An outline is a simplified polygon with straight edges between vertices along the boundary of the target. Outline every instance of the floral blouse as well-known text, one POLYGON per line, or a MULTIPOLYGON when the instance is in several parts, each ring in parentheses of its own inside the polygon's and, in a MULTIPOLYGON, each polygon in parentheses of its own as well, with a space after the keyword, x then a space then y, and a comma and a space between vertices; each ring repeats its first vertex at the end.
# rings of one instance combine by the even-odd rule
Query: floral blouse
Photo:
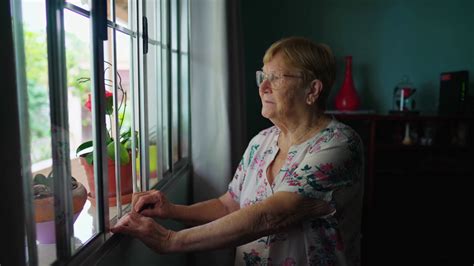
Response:
POLYGON ((236 251, 235 265, 358 265, 360 249, 360 218, 362 202, 363 153, 361 139, 353 129, 333 119, 327 127, 305 142, 290 147, 286 161, 271 186, 267 180, 266 169, 274 159, 279 149, 277 142, 280 130, 275 126, 262 131, 252 139, 244 155, 228 188, 229 192, 235 201, 239 203, 241 208, 260 202, 280 191, 291 192, 310 198, 325 200, 336 209, 335 213, 322 217, 308 219, 286 231, 264 237, 238 247, 236 251))

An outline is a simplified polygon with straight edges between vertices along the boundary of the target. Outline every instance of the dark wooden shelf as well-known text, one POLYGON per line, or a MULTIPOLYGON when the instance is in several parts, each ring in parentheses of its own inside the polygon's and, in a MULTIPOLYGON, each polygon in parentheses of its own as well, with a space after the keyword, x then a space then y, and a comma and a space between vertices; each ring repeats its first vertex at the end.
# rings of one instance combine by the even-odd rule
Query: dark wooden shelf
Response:
POLYGON ((388 224, 393 224, 394 220, 407 225, 396 228, 416 228, 415 232, 395 232, 390 239, 396 236, 406 234, 403 238, 410 237, 428 224, 447 224, 451 218, 444 219, 439 217, 440 210, 453 208, 464 202, 457 199, 470 193, 461 193, 460 189, 466 188, 466 182, 474 177, 474 165, 471 160, 474 156, 474 116, 453 116, 393 114, 389 115, 354 113, 356 114, 336 113, 333 116, 338 120, 350 126, 357 131, 364 143, 366 164, 365 188, 362 233, 364 237, 362 241, 366 254, 370 254, 379 243, 386 241, 387 233, 393 231, 388 224), (407 123, 410 123, 410 134, 416 139, 420 140, 427 137, 429 131, 432 141, 431 147, 418 144, 404 146, 401 142, 404 137, 407 123), (453 141, 459 141, 460 137, 465 140, 466 145, 462 146, 452 145, 453 141), (423 221, 423 226, 412 226, 413 221, 418 222, 423 221))

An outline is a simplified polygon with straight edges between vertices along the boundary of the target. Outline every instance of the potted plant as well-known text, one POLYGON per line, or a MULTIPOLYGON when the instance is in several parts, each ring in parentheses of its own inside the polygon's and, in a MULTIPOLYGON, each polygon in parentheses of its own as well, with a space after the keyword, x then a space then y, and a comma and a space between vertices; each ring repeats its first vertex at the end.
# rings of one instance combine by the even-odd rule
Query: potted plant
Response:
MULTIPOLYGON (((131 145, 132 135, 130 127, 126 131, 122 131, 123 122, 125 117, 127 94, 122 85, 122 79, 119 73, 116 73, 118 83, 117 85, 118 91, 121 95, 120 102, 118 108, 119 124, 117 129, 120 134, 119 144, 120 148, 120 157, 118 162, 115 161, 115 141, 112 134, 112 120, 114 111, 113 100, 113 95, 111 91, 106 90, 106 114, 108 118, 108 126, 106 139, 107 155, 108 179, 108 190, 109 206, 116 206, 116 197, 115 164, 119 163, 120 167, 121 178, 120 182, 121 188, 121 202, 126 204, 131 202, 133 190, 132 175, 131 152, 131 145)), ((96 192, 94 180, 93 153, 93 141, 89 140, 78 146, 76 153, 80 158, 81 164, 85 170, 90 190, 88 195, 93 205, 95 205, 96 192)), ((91 96, 89 93, 85 106, 91 112, 91 96)), ((90 78, 79 78, 78 83, 90 82, 90 78)), ((112 87, 110 80, 106 80, 106 87, 112 87)), ((106 70, 110 68, 112 64, 105 62, 108 66, 106 70)), ((137 136, 136 131, 134 136, 137 136)))
MULTIPOLYGON (((35 217, 37 237, 37 241, 42 244, 50 244, 55 243, 55 223, 54 219, 55 215, 54 206, 53 179, 51 172, 48 176, 41 174, 37 174, 33 179, 33 189, 34 199, 35 217)), ((87 199, 87 191, 84 186, 73 177, 71 177, 71 183, 73 206, 73 222, 76 220, 83 208, 87 199)))

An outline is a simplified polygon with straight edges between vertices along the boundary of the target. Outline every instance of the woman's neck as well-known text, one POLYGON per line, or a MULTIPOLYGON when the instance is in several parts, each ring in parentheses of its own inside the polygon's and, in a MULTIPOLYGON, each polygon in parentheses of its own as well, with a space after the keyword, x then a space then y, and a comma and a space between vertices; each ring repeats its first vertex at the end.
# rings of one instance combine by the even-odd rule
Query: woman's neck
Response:
POLYGON ((286 147, 288 148, 294 145, 300 144, 309 139, 328 125, 331 119, 331 118, 326 115, 321 113, 304 118, 293 121, 289 121, 286 123, 274 123, 279 128, 281 132, 278 141, 280 147, 286 147))

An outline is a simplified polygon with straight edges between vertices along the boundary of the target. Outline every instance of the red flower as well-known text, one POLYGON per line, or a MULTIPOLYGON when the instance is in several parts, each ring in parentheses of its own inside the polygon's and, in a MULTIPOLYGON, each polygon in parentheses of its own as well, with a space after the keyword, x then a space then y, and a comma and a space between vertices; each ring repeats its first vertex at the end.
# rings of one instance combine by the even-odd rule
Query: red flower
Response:
MULTIPOLYGON (((88 94, 88 99, 85 104, 85 106, 90 112, 92 107, 91 102, 91 94, 88 94)), ((107 90, 105 90, 106 103, 107 102, 109 102, 109 98, 111 101, 111 97, 113 96, 113 93, 107 90)))
POLYGON ((404 88, 402 88, 403 98, 406 98, 412 95, 414 91, 414 90, 408 87, 404 88))
POLYGON ((88 99, 85 104, 85 106, 90 112, 91 110, 91 94, 88 94, 88 99))

